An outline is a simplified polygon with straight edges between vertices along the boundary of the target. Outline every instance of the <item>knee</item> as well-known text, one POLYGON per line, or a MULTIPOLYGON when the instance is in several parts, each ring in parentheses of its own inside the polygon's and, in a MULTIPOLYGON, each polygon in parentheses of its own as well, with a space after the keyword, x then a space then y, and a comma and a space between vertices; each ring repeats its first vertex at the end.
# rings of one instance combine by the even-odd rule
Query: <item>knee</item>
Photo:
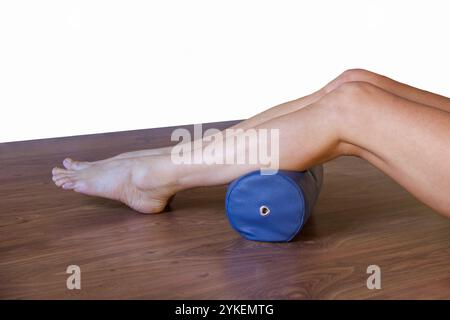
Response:
POLYGON ((357 68, 353 68, 355 69, 350 69, 346 70, 339 75, 338 77, 341 81, 342 82, 348 82, 363 81, 367 82, 367 80, 370 76, 372 74, 370 71, 363 69, 357 68))
POLYGON ((327 123, 334 126, 340 141, 338 149, 340 155, 351 155, 363 157, 364 150, 352 144, 352 136, 358 129, 370 124, 370 122, 377 118, 377 113, 379 112, 378 103, 380 89, 370 83, 359 81, 353 81, 344 83, 318 101, 318 105, 321 109, 326 118, 327 123))
POLYGON ((373 73, 367 70, 355 68, 356 69, 350 69, 346 70, 343 72, 335 79, 325 86, 326 92, 330 92, 341 86, 346 83, 351 82, 370 82, 372 78, 373 73))
POLYGON ((335 115, 338 119, 342 120, 343 117, 359 115, 370 111, 374 101, 379 93, 379 88, 369 83, 360 81, 354 81, 350 82, 346 82, 324 96, 318 102, 318 104, 325 108, 330 114, 335 115))
POLYGON ((330 104, 339 105, 352 105, 356 103, 361 103, 370 99, 376 92, 377 88, 373 85, 367 82, 361 81, 352 81, 348 82, 345 82, 340 85, 322 98, 330 104))

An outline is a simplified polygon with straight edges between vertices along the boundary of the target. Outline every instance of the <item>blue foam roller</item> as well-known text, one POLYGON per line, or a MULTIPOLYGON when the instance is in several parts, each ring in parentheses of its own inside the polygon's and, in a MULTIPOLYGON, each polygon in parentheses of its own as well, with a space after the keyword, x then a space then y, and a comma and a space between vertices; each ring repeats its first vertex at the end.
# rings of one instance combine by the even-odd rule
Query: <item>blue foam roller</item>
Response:
POLYGON ((287 242, 293 239, 299 232, 308 219, 317 200, 321 188, 323 176, 323 167, 320 165, 305 171, 293 171, 281 170, 272 175, 262 175, 259 170, 247 174, 233 181, 228 187, 225 204, 227 216, 232 227, 245 238, 249 240, 269 242, 287 242))

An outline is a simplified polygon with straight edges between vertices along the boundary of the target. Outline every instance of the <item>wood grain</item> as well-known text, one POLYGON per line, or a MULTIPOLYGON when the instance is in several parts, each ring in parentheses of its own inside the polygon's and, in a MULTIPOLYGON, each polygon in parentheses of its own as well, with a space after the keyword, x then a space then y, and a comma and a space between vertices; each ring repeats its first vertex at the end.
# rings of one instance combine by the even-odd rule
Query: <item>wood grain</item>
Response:
MULTIPOLYGON (((184 191, 176 196, 169 212, 157 215, 141 215, 118 203, 60 190, 52 184, 50 170, 67 156, 87 160, 95 160, 126 151, 167 145, 173 128, 154 129, 0 144, 0 298, 27 299, 244 299, 450 299, 450 222, 417 201, 397 184, 364 161, 354 158, 340 158, 325 165, 324 186, 313 216, 293 243, 281 244, 259 243, 245 240, 232 230, 225 216, 224 207, 225 186, 184 191), (65 269, 72 264, 80 265, 82 272, 82 290, 67 290, 65 269), (373 264, 380 265, 382 273, 382 290, 369 290, 366 286, 366 268, 373 264)), ((211 124, 205 127, 225 128, 234 122, 211 124)))

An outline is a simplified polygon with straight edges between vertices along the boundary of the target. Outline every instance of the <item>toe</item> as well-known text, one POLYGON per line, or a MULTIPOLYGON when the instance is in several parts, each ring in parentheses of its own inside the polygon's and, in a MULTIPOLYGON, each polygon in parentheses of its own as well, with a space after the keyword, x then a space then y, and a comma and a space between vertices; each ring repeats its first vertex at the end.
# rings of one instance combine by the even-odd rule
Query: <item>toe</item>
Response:
POLYGON ((72 164, 73 160, 69 158, 65 158, 63 161, 63 166, 67 169, 71 169, 72 164))
POLYGON ((59 170, 54 170, 56 171, 52 172, 52 176, 55 177, 68 176, 72 176, 76 174, 77 172, 72 170, 68 170, 63 169, 59 170))
POLYGON ((60 174, 64 174, 69 172, 68 170, 57 167, 54 167, 52 170, 52 174, 55 175, 60 174))
POLYGON ((73 182, 65 182, 62 186, 62 188, 67 190, 72 189, 76 188, 75 187, 75 183, 73 182))
POLYGON ((66 176, 67 177, 62 177, 58 179, 54 180, 55 186, 56 184, 59 188, 60 187, 67 183, 74 183, 75 181, 72 177, 68 177, 66 176))
POLYGON ((88 166, 88 162, 84 162, 76 161, 70 158, 67 158, 63 160, 63 164, 66 169, 74 170, 78 170, 86 168, 88 166))
POLYGON ((52 176, 52 179, 55 183, 58 179, 59 180, 63 178, 73 178, 74 176, 74 174, 70 172, 68 173, 62 173, 56 174, 52 176))

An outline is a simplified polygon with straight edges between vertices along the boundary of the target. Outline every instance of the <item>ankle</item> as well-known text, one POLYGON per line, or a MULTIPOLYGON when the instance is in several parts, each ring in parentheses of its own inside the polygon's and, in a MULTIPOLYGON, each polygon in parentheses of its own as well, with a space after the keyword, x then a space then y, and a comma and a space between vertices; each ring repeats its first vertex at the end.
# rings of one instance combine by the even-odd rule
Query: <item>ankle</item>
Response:
POLYGON ((138 188, 146 190, 155 188, 156 189, 166 189, 178 191, 179 187, 177 177, 174 166, 170 160, 170 158, 165 155, 160 155, 156 156, 144 156, 131 159, 132 163, 132 183, 136 185, 138 188))

